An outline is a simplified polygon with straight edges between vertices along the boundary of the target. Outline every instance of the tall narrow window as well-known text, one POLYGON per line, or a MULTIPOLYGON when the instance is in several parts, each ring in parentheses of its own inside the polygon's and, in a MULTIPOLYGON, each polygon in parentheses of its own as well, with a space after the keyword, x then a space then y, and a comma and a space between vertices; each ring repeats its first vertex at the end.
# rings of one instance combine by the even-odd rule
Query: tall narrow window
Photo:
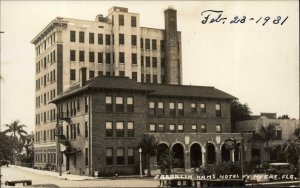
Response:
POLYGON ((88 138, 88 122, 85 122, 85 138, 88 138))
POLYGON ((89 71, 89 75, 90 79, 93 78, 94 78, 95 74, 94 75, 94 71, 89 71))
POLYGON ((160 115, 164 115, 164 102, 158 102, 158 110, 157 114, 160 115))
POLYGON ((160 40, 160 48, 162 52, 163 50, 164 52, 165 48, 164 40, 160 40))
POLYGON ((88 166, 89 160, 88 161, 89 157, 88 148, 85 148, 85 165, 88 166))
POLYGON ((85 113, 89 112, 88 111, 88 104, 89 106, 88 96, 86 96, 85 99, 85 113))
POLYGON ((157 57, 152 57, 152 67, 157 67, 157 57))
POLYGON ((106 53, 106 64, 110 64, 110 53, 106 53))
POLYGON ((127 122, 127 137, 134 137, 134 123, 132 122, 127 122))
POLYGON ((102 46, 103 42, 103 34, 98 34, 98 44, 101 44, 102 46))
POLYGON ((137 36, 135 35, 131 35, 131 44, 132 46, 136 46, 137 44, 137 36))
POLYGON ((119 71, 119 75, 120 77, 124 77, 125 75, 125 71, 119 71))
POLYGON ((144 48, 144 43, 143 38, 140 38, 140 47, 143 48, 144 48))
POLYGON ((76 51, 74 50, 70 50, 70 61, 75 61, 76 59, 76 51))
POLYGON ((216 117, 221 117, 221 105, 220 104, 216 104, 216 117))
POLYGON ((133 97, 127 97, 127 112, 134 112, 134 101, 133 97))
POLYGON ((201 113, 206 113, 206 104, 202 103, 200 105, 200 109, 201 113))
POLYGON ((196 107, 196 103, 191 103, 191 109, 192 113, 196 113, 197 111, 196 107))
POLYGON ((183 103, 178 103, 178 114, 179 116, 183 116, 184 114, 184 110, 183 103))
POLYGON ((110 35, 106 34, 108 35, 105 35, 105 43, 106 45, 110 45, 110 35))
POLYGON ((131 27, 136 27, 136 17, 135 16, 131 16, 131 27))
POLYGON ((158 127, 158 132, 165 132, 165 125, 163 124, 159 124, 158 127))
POLYGON ((112 96, 106 96, 106 101, 105 99, 106 107, 106 111, 108 112, 112 112, 113 108, 112 101, 112 96))
POLYGON ((89 42, 90 44, 94 44, 94 33, 89 33, 89 42))
POLYGON ((151 101, 149 103, 149 114, 151 115, 155 115, 155 102, 151 101))
POLYGON ((176 125, 173 124, 169 125, 169 131, 172 132, 176 132, 175 127, 175 126, 176 125))
POLYGON ((216 131, 217 133, 221 133, 222 132, 222 128, 220 124, 217 124, 216 127, 216 131))
POLYGON ((191 128, 192 130, 192 132, 197 132, 197 125, 195 124, 193 124, 191 128))
POLYGON ((70 69, 70 80, 76 80, 76 70, 74 69, 70 69))
POLYGON ((127 157, 128 161, 128 165, 133 165, 135 162, 135 148, 131 147, 129 147, 127 151, 128 155, 127 157))
POLYGON ((124 102, 123 97, 116 97, 116 112, 124 112, 124 102))
POLYGON ((138 81, 137 80, 137 72, 132 72, 132 80, 138 81))
POLYGON ((150 67, 150 57, 148 56, 146 56, 146 67, 150 67))
POLYGON ((206 133, 206 126, 207 125, 203 124, 199 127, 201 128, 201 133, 206 133))
POLYGON ((94 61, 95 63, 94 53, 95 52, 89 52, 89 62, 93 63, 94 61))
POLYGON ((84 32, 80 31, 79 34, 79 41, 80 43, 84 43, 84 32))
POLYGON ((102 52, 98 52, 98 63, 103 63, 103 53, 102 52))
POLYGON ((151 83, 151 75, 150 74, 146 74, 146 83, 151 83))
POLYGON ((113 165, 113 149, 111 148, 106 148, 106 165, 113 165))
POLYGON ((117 148, 117 165, 124 165, 125 160, 124 157, 124 148, 117 148))
POLYGON ((145 39, 145 41, 146 49, 150 49, 150 39, 145 39))
POLYGON ((122 122, 116 122, 116 137, 124 137, 124 123, 122 122))
POLYGON ((79 51, 79 60, 80 62, 84 62, 84 58, 85 60, 84 55, 84 51, 79 51))
POLYGON ((113 129, 112 122, 106 122, 105 128, 107 129, 105 129, 106 133, 106 137, 113 137, 113 129))
POLYGON ((70 42, 76 42, 76 32, 74 31, 70 31, 70 42))
POLYGON ((125 56, 124 52, 119 52, 119 63, 124 63, 125 61, 125 56))
POLYGON ((124 45, 125 41, 124 36, 124 34, 119 34, 119 43, 120 45, 124 45))
POLYGON ((156 40, 154 39, 152 39, 152 49, 155 50, 157 49, 156 40))
POLYGON ((174 102, 170 102, 169 106, 170 110, 170 116, 175 116, 176 115, 175 108, 175 103, 174 102))
POLYGON ((119 24, 120 26, 124 26, 124 15, 119 15, 119 24))
POLYGON ((136 53, 132 53, 132 64, 137 64, 137 54, 136 53))

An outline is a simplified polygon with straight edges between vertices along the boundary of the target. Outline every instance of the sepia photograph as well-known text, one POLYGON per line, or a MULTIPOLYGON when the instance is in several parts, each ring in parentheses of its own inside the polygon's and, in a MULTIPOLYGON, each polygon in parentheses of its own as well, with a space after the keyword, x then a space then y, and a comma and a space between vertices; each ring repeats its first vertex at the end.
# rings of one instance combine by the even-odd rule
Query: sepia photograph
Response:
POLYGON ((0 0, 0 187, 169 187, 300 187, 299 65, 299 0, 238 1, 133 1, 16 1, 0 0))

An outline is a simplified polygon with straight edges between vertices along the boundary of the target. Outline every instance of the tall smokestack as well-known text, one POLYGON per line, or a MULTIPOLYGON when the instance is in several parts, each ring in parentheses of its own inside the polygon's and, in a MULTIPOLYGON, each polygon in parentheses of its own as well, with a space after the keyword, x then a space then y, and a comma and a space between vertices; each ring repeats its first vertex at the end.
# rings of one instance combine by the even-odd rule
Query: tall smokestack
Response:
POLYGON ((165 17, 165 37, 166 57, 166 83, 171 84, 181 84, 180 77, 181 72, 180 67, 181 67, 179 63, 179 46, 177 34, 177 11, 171 8, 168 8, 168 9, 164 11, 165 17))

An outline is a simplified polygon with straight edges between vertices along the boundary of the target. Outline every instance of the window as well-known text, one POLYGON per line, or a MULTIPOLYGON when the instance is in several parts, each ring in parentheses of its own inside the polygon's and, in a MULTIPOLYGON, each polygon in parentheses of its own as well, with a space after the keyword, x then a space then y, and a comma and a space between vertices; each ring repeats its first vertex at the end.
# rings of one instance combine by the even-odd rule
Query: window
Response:
POLYGON ((106 45, 110 45, 110 35, 106 34, 108 35, 105 35, 105 43, 106 45))
POLYGON ((196 103, 191 103, 191 109, 192 113, 193 113, 197 112, 196 105, 196 103))
POLYGON ((106 71, 106 76, 110 76, 110 71, 106 71))
POLYGON ((203 124, 200 126, 201 132, 202 133, 206 133, 206 126, 207 125, 203 124))
POLYGON ((124 45, 125 41, 124 36, 124 34, 119 34, 119 43, 120 45, 124 45))
POLYGON ((165 49, 165 45, 164 40, 160 40, 160 47, 161 51, 164 51, 165 49))
POLYGON ((79 41, 80 43, 84 43, 84 32, 80 31, 79 34, 79 41))
POLYGON ((76 59, 76 51, 74 50, 70 50, 70 61, 75 61, 76 59))
POLYGON ((193 124, 191 128, 192 128, 192 132, 197 132, 197 125, 193 124))
POLYGON ((136 17, 135 16, 131 16, 131 27, 136 27, 136 17))
POLYGON ((77 134, 80 135, 80 124, 78 122, 77 127, 77 134))
POLYGON ((127 112, 134 112, 134 101, 133 97, 127 97, 127 112))
POLYGON ((184 110, 183 103, 178 103, 178 114, 179 116, 183 116, 184 114, 184 110))
POLYGON ((105 102, 106 104, 106 111, 108 112, 112 112, 113 108, 112 101, 112 97, 110 96, 106 96, 105 102))
POLYGON ((132 64, 137 64, 137 54, 136 53, 132 53, 132 64))
POLYGON ((127 155, 128 162, 128 165, 133 165, 135 162, 135 148, 129 147, 127 151, 128 155, 127 153, 128 157, 127 155))
POLYGON ((119 75, 120 77, 124 77, 125 75, 125 71, 119 71, 119 75))
POLYGON ((168 126, 170 127, 169 128, 170 132, 176 132, 175 127, 176 126, 172 124, 168 126))
POLYGON ((94 62, 95 61, 94 58, 94 52, 89 52, 89 62, 94 62))
POLYGON ((154 39, 152 39, 152 50, 156 50, 157 48, 156 44, 156 40, 154 39))
POLYGON ((103 44, 103 34, 98 34, 98 44, 103 44))
POLYGON ((145 41, 146 49, 150 49, 150 39, 145 39, 145 41))
POLYGON ((124 123, 122 122, 116 122, 116 137, 124 137, 124 123))
POLYGON ((76 42, 76 32, 74 31, 70 31, 70 42, 76 42))
POLYGON ((146 67, 150 67, 150 57, 146 56, 146 67))
POLYGON ((164 68, 165 66, 165 58, 161 58, 161 67, 164 68))
POLYGON ((152 57, 152 67, 157 67, 157 57, 152 57))
POLYGON ((123 97, 116 97, 116 112, 124 112, 124 104, 123 97))
POLYGON ((84 58, 85 60, 84 55, 84 51, 79 51, 79 60, 80 62, 84 62, 84 58))
POLYGON ((113 137, 113 131, 112 122, 106 122, 105 128, 106 132, 106 137, 113 137))
POLYGON ((98 71, 98 76, 103 76, 103 72, 102 71, 98 71))
POLYGON ((216 125, 216 131, 217 133, 221 133, 222 132, 221 125, 216 125))
POLYGON ((89 33, 89 42, 90 44, 94 44, 94 33, 89 33))
POLYGON ((137 36, 135 35, 131 35, 131 44, 132 46, 136 46, 137 44, 137 36))
POLYGON ((143 68, 144 64, 144 56, 141 56, 141 65, 143 68))
POLYGON ((221 105, 220 104, 216 104, 215 108, 216 106, 216 117, 221 117, 221 105))
POLYGON ((124 148, 117 148, 117 165, 124 165, 125 160, 124 159, 124 148))
POLYGON ((165 132, 165 125, 163 124, 159 124, 158 127, 158 132, 165 132))
POLYGON ((202 103, 200 105, 200 109, 201 113, 206 113, 206 104, 202 103))
POLYGON ((140 40, 140 47, 143 48, 144 48, 144 46, 143 43, 144 45, 143 39, 142 37, 140 40))
POLYGON ((94 71, 89 71, 89 75, 90 79, 93 78, 94 78, 95 74, 94 76, 94 71))
POLYGON ((157 114, 160 115, 164 115, 164 102, 158 102, 158 109, 157 114))
POLYGON ((282 140, 282 128, 278 126, 276 126, 276 134, 275 132, 276 136, 275 139, 278 140, 282 140))
POLYGON ((119 24, 120 26, 124 26, 124 15, 119 15, 119 24))
POLYGON ((132 72, 132 79, 136 81, 137 81, 137 72, 132 72))
POLYGON ((134 123, 132 122, 128 122, 127 125, 127 137, 134 137, 134 123))
POLYGON ((89 112, 88 111, 88 104, 89 106, 88 96, 86 96, 85 99, 85 113, 89 112))
POLYGON ((119 63, 124 63, 125 56, 124 52, 119 52, 119 63))
POLYGON ((170 108, 170 116, 176 116, 175 107, 175 103, 174 102, 170 102, 169 106, 170 108))
POLYGON ((151 101, 149 103, 149 114, 151 115, 155 115, 155 102, 151 101))
POLYGON ((76 80, 76 70, 74 69, 70 69, 70 80, 76 80))
POLYGON ((88 166, 88 161, 89 163, 88 158, 88 148, 85 148, 85 165, 88 166))
POLYGON ((98 52, 98 63, 103 63, 103 53, 102 52, 98 52))
POLYGON ((177 126, 177 131, 181 133, 184 132, 184 126, 180 124, 178 125, 177 126))
POLYGON ((85 122, 85 138, 88 138, 88 122, 85 122))
POLYGON ((106 64, 110 64, 110 53, 106 53, 106 64))
POLYGON ((106 148, 106 165, 113 165, 113 149, 111 148, 106 148))
POLYGON ((156 132, 156 125, 154 124, 150 124, 149 127, 149 131, 152 132, 156 132))
POLYGON ((145 80, 144 79, 144 74, 142 72, 141 77, 141 81, 143 84, 145 80))
POLYGON ((150 74, 146 74, 146 83, 151 83, 151 75, 150 74))

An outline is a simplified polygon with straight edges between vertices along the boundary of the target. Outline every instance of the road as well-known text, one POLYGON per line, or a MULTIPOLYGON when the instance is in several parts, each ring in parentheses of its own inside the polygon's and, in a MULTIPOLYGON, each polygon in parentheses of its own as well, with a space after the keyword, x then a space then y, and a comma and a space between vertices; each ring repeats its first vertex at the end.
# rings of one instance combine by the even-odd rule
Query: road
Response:
POLYGON ((158 187, 159 185, 158 181, 151 178, 145 178, 141 179, 137 178, 129 178, 107 179, 96 179, 76 181, 72 180, 67 180, 53 176, 46 175, 22 169, 14 166, 8 167, 1 167, 2 181, 2 187, 5 181, 10 180, 14 180, 27 179, 32 180, 33 187, 51 187, 55 188, 56 187, 158 187))

